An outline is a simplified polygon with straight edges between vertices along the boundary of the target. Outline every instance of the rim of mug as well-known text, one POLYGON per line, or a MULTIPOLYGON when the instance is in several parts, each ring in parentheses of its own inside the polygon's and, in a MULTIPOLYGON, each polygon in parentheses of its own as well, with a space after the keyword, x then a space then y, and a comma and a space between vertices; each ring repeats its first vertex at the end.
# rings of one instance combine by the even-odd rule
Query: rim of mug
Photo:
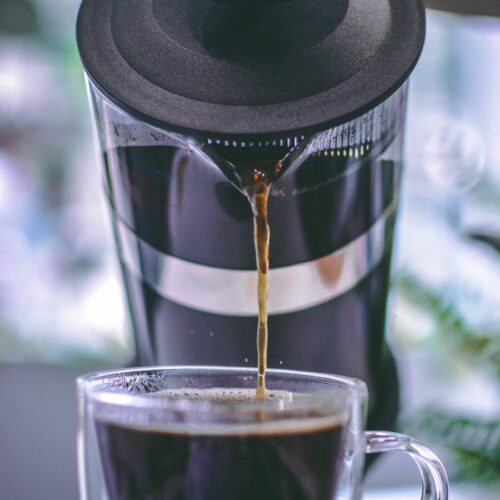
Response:
MULTIPOLYGON (((102 389, 102 385, 110 382, 113 377, 139 375, 151 372, 180 372, 185 371, 192 372, 193 375, 207 372, 215 374, 225 372, 244 375, 257 375, 258 370, 254 367, 194 365, 186 365, 170 366, 156 366, 136 367, 98 371, 79 376, 76 381, 79 394, 93 402, 133 408, 159 408, 192 409, 198 406, 227 407, 231 400, 225 401, 204 399, 182 399, 151 398, 150 393, 140 393, 128 394, 102 389)), ((356 395, 361 398, 367 398, 368 394, 366 383, 359 379, 340 375, 315 372, 272 368, 266 370, 266 376, 287 376, 313 379, 337 383, 337 387, 329 387, 306 394, 311 397, 307 400, 319 402, 324 400, 340 390, 346 390, 352 395, 356 395)), ((259 400, 259 405, 276 405, 276 399, 259 400)))

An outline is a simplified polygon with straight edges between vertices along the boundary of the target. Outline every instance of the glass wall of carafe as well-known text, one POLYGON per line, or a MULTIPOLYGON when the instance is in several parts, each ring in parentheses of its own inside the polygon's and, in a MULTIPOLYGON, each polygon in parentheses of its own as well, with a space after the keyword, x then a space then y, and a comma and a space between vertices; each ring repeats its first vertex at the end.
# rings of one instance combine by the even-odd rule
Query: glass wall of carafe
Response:
POLYGON ((102 155, 103 178, 133 327, 137 360, 141 365, 206 364, 255 366, 256 360, 257 291, 252 215, 249 203, 241 190, 242 175, 250 164, 273 169, 274 180, 269 203, 269 219, 271 231, 269 313, 269 366, 343 374, 367 380, 371 393, 370 425, 390 428, 396 416, 398 401, 398 381, 394 363, 384 339, 393 234, 400 186, 403 131, 406 102, 406 84, 377 107, 348 122, 307 136, 293 135, 231 137, 183 133, 162 129, 133 117, 110 102, 89 82, 96 132, 102 155))

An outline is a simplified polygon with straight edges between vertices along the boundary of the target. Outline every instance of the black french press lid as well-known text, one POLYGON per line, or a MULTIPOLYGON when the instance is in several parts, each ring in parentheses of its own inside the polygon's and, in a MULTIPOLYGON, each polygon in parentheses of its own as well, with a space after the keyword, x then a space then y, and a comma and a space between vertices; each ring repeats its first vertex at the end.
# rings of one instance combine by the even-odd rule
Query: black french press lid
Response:
POLYGON ((247 135, 311 131, 347 121, 369 110, 384 100, 404 82, 414 67, 422 49, 425 27, 425 12, 420 0, 83 0, 77 22, 77 43, 87 75, 107 98, 134 116, 163 128, 216 134, 247 135))

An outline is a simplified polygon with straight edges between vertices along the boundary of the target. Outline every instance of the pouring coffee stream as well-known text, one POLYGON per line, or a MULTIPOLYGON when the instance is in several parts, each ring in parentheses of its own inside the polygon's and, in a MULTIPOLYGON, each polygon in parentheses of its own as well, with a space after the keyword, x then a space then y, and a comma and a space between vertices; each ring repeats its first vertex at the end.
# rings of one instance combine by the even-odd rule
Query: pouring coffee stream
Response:
POLYGON ((266 399, 265 374, 267 366, 268 324, 268 316, 267 307, 269 287, 269 245, 270 233, 267 213, 270 184, 265 181, 258 181, 244 188, 251 203, 254 220, 254 235, 258 276, 258 299, 259 313, 257 335, 258 365, 258 372, 257 395, 258 399, 266 399))
MULTIPOLYGON (((270 237, 270 232, 268 212, 268 202, 273 183, 277 181, 295 161, 302 159, 302 155, 306 149, 307 141, 302 137, 300 143, 298 137, 293 140, 287 139, 286 144, 295 144, 280 160, 269 159, 268 149, 273 149, 273 143, 256 150, 258 154, 250 155, 245 151, 240 155, 242 148, 236 148, 229 154, 230 162, 227 156, 223 157, 212 148, 202 145, 204 152, 225 174, 228 178, 248 199, 253 215, 256 267, 258 275, 257 296, 258 305, 257 346, 258 377, 257 382, 257 399, 266 399, 265 373, 267 368, 268 334, 269 259, 270 237), (266 160, 261 159, 265 154, 266 160)), ((280 147, 279 142, 275 141, 275 147, 280 147)))

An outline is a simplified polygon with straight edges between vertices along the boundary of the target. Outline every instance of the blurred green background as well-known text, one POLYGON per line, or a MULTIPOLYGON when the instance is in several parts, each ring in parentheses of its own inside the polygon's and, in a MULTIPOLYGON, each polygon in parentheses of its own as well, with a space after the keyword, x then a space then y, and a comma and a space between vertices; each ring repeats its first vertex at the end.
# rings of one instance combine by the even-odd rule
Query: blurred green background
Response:
MULTIPOLYGON (((500 19, 460 16, 430 11, 426 49, 412 80, 408 125, 405 180, 402 196, 388 336, 398 359, 403 386, 401 429, 440 447, 454 481, 500 485, 500 19)), ((0 0, 0 361, 4 363, 44 363, 83 367, 96 363, 121 364, 131 358, 130 333, 100 183, 100 171, 94 151, 83 76, 74 40, 74 26, 79 0, 0 0)))
POLYGON ((73 364, 99 360, 124 361, 129 355, 121 292, 117 277, 101 194, 99 171, 94 154, 85 86, 74 38, 74 30, 78 0, 0 0, 0 333, 0 357, 5 361, 42 361, 73 364))

